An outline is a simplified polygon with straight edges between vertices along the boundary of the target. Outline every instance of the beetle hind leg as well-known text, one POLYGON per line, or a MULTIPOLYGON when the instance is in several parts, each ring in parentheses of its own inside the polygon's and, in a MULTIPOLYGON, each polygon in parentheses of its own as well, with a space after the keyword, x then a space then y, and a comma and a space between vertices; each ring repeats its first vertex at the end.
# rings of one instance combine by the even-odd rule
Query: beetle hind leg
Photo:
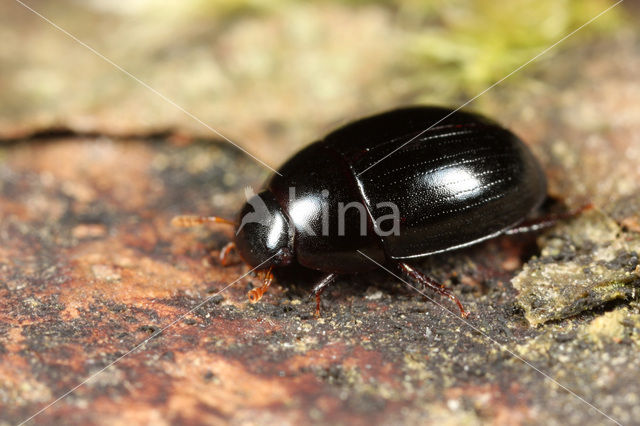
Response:
POLYGON ((433 279, 404 262, 399 262, 398 265, 401 271, 403 272, 413 280, 418 283, 424 288, 429 288, 448 298, 457 304, 458 307, 463 318, 467 318, 469 314, 464 308, 456 296, 447 288, 433 279))
POLYGON ((588 203, 575 209, 561 214, 549 215, 524 221, 512 228, 505 231, 504 234, 511 235, 540 231, 556 225, 560 221, 573 218, 586 211, 593 209, 594 205, 592 203, 588 203))

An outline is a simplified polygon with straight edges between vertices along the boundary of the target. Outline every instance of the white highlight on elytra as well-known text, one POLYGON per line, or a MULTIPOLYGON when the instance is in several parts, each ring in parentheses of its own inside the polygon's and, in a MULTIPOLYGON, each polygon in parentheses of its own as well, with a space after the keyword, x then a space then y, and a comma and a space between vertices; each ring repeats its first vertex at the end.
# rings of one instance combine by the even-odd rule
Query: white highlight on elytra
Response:
POLYGON ((434 186, 442 187, 447 192, 451 195, 465 194, 464 197, 471 197, 475 195, 475 191, 481 187, 481 183, 477 177, 469 170, 463 167, 453 167, 455 168, 444 169, 432 177, 429 178, 434 181, 434 186))

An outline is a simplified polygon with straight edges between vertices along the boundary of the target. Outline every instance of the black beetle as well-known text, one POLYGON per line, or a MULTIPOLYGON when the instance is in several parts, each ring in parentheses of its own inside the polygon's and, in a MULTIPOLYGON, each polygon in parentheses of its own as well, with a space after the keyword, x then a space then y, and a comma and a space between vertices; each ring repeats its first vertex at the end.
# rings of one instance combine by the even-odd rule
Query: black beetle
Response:
POLYGON ((546 196, 546 179, 541 167, 525 144, 512 133, 491 120, 477 114, 436 107, 408 107, 379 114, 347 124, 295 154, 269 179, 264 190, 250 198, 241 210, 237 223, 214 217, 179 216, 173 220, 175 224, 184 226, 207 222, 222 222, 234 224, 237 230, 235 240, 222 250, 221 257, 224 265, 231 249, 235 247, 244 261, 261 272, 264 285, 249 292, 251 302, 259 300, 272 282, 272 267, 283 267, 296 262, 302 266, 327 273, 314 289, 319 313, 319 295, 337 275, 363 272, 377 268, 376 262, 396 264, 402 272, 422 285, 433 289, 455 301, 463 316, 467 315, 461 304, 447 289, 409 265, 406 261, 460 248, 506 233, 524 232, 553 224, 554 220, 539 220, 525 226, 524 219, 542 203, 546 196), (386 220, 393 226, 383 226, 386 220))

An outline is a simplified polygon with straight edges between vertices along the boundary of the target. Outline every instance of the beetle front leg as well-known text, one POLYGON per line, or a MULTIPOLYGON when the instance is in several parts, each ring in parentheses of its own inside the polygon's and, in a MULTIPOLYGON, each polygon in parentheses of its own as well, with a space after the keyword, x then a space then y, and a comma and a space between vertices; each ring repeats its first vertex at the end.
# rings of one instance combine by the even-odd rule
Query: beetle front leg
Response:
POLYGON ((229 242, 224 246, 220 252, 219 257, 220 262, 222 266, 226 266, 230 265, 231 261, 230 255, 233 250, 235 250, 236 247, 234 242, 229 242))
POLYGON ((270 268, 264 273, 263 280, 263 286, 250 290, 247 294, 249 299, 251 303, 255 303, 259 301, 270 286, 273 281, 273 276, 272 269, 270 268))
POLYGON ((448 289, 443 285, 426 275, 420 272, 408 264, 403 262, 399 262, 398 265, 401 271, 418 283, 422 285, 423 288, 429 288, 447 297, 457 304, 458 307, 463 318, 467 318, 469 314, 464 308, 456 296, 448 289))

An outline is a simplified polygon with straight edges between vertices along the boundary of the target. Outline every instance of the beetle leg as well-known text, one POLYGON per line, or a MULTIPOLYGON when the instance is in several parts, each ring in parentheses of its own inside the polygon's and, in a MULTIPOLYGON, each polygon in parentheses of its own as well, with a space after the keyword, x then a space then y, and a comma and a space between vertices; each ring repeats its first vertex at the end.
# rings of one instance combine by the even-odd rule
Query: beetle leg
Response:
POLYGON ((249 299, 251 303, 255 303, 260 300, 271 284, 273 280, 273 275, 272 270, 270 267, 264 274, 262 278, 263 280, 263 286, 250 290, 247 294, 249 299))
POLYGON ((326 287, 333 283, 338 274, 331 273, 326 276, 319 282, 315 285, 312 291, 312 295, 314 295, 316 300, 316 306, 315 317, 318 318, 320 317, 320 312, 321 294, 325 291, 326 287))
POLYGON ((229 242, 224 246, 220 252, 219 258, 222 266, 228 266, 230 263, 230 254, 235 248, 236 247, 234 242, 229 242))
POLYGON ((587 211, 593 208, 593 204, 589 203, 576 209, 561 214, 551 215, 524 221, 512 228, 505 231, 504 234, 511 235, 533 232, 549 228, 557 224, 559 221, 572 218, 585 211, 587 211))
POLYGON ((399 262, 398 266, 404 273, 415 281, 421 284, 423 288, 429 288, 436 291, 442 295, 447 297, 457 304, 458 307, 463 318, 467 318, 469 314, 463 307, 461 303, 453 293, 443 285, 421 272, 404 262, 399 262))

